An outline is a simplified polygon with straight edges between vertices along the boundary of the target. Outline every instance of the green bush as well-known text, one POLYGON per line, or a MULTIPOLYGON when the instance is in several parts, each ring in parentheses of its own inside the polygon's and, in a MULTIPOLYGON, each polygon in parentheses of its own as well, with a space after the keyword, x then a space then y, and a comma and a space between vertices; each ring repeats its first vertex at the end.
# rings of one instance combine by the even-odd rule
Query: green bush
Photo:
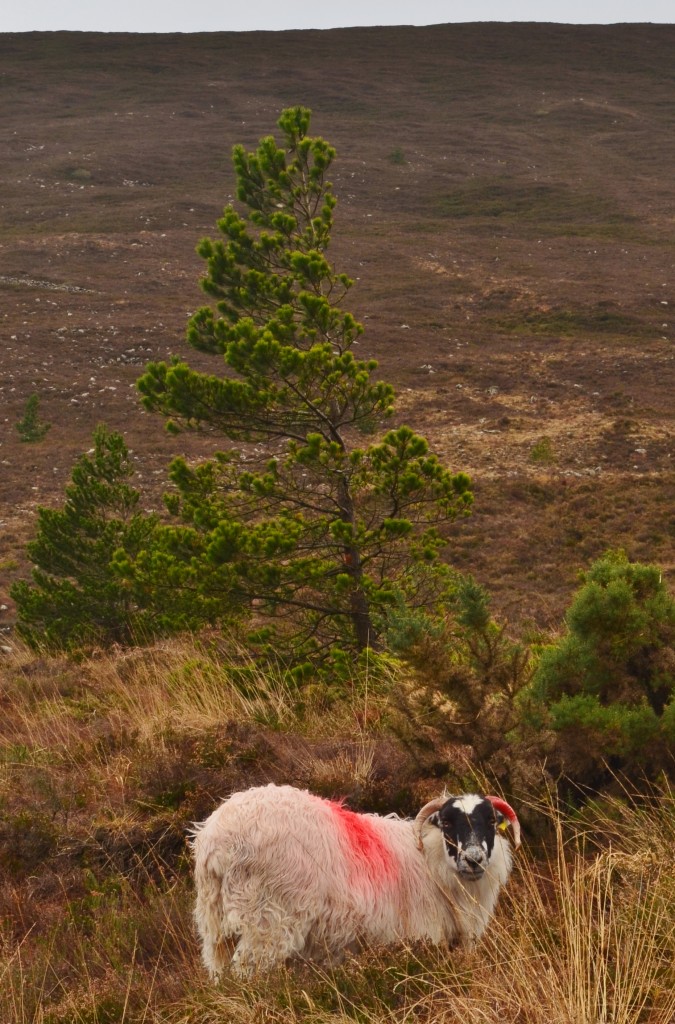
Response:
POLYGON ((673 773, 672 753, 675 736, 675 601, 669 592, 657 566, 630 562, 623 552, 608 551, 585 574, 566 617, 566 631, 559 641, 543 649, 528 694, 529 724, 550 729, 561 769, 576 781, 591 786, 602 785, 612 772, 641 776, 663 771, 673 773))
POLYGON ((95 430, 93 451, 80 457, 73 470, 72 481, 66 488, 66 500, 60 509, 39 508, 37 537, 27 545, 29 556, 34 565, 32 582, 20 581, 10 589, 17 606, 18 618, 17 631, 32 648, 65 649, 102 644, 133 642, 139 631, 148 632, 152 620, 141 615, 138 597, 118 575, 113 565, 113 557, 119 548, 131 554, 147 546, 156 527, 156 519, 137 510, 140 494, 127 483, 134 471, 123 437, 100 426, 95 430))
MULTIPOLYGON (((399 735, 426 764, 429 772, 443 772, 442 751, 449 752, 456 770, 483 771, 509 790, 522 782, 525 765, 521 763, 523 754, 528 757, 525 743, 516 748, 514 740, 519 723, 519 695, 531 679, 532 659, 529 647, 510 638, 504 625, 491 617, 489 593, 471 577, 455 578, 454 588, 435 615, 417 610, 412 613, 405 605, 394 607, 388 616, 386 636, 389 647, 413 669, 398 689, 397 702, 402 714, 394 726, 399 735)), ((476 780, 467 776, 461 784, 476 785, 476 780)))
POLYGON ((50 429, 51 424, 44 422, 39 419, 39 398, 36 392, 28 397, 24 411, 24 416, 15 424, 22 442, 35 442, 41 440, 50 429))

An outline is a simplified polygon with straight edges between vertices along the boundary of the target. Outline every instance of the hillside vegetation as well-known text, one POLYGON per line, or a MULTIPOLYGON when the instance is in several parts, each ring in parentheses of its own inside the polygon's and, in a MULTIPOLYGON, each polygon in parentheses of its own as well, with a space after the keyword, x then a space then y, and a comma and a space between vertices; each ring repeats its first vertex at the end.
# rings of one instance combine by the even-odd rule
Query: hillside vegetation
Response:
POLYGON ((331 259, 356 281, 349 300, 353 314, 366 326, 367 351, 398 395, 396 419, 423 434, 449 470, 468 472, 475 484, 474 515, 447 528, 448 560, 489 588, 497 610, 513 622, 557 629, 577 582, 576 575, 608 547, 623 547, 631 558, 672 569, 672 348, 674 184, 672 26, 587 27, 483 24, 419 28, 174 36, 34 34, 0 36, 4 100, 10 114, 0 164, 2 186, 0 269, 4 344, 0 353, 0 385, 6 426, 1 440, 3 545, 0 597, 6 623, 14 620, 8 585, 27 573, 24 544, 34 534, 36 505, 56 503, 99 421, 125 433, 148 507, 159 507, 172 456, 211 457, 214 440, 201 434, 182 438, 180 447, 140 408, 134 384, 146 363, 186 353, 185 320, 203 300, 197 285, 203 264, 194 251, 234 195, 230 150, 236 141, 250 148, 273 129, 282 108, 300 103, 313 109, 313 129, 338 149, 331 174, 338 203, 331 259), (25 445, 15 429, 33 392, 39 395, 41 420, 52 425, 42 442, 25 445))

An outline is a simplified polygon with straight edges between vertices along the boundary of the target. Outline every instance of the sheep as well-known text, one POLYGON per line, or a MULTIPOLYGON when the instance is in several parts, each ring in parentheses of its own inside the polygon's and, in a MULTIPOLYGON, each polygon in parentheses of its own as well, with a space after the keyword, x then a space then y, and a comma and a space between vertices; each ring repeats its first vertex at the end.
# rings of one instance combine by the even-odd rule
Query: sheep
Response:
POLYGON ((520 845, 520 826, 514 810, 502 799, 475 795, 436 798, 425 805, 414 820, 351 812, 344 805, 289 786, 271 784, 235 793, 192 831, 196 891, 195 922, 201 941, 203 962, 213 980, 217 980, 226 966, 234 940, 238 940, 229 966, 240 975, 273 968, 292 956, 337 962, 359 943, 390 944, 401 940, 471 945, 481 937, 492 915, 500 890, 511 873, 512 857, 509 841, 497 830, 511 825, 515 848, 520 845))

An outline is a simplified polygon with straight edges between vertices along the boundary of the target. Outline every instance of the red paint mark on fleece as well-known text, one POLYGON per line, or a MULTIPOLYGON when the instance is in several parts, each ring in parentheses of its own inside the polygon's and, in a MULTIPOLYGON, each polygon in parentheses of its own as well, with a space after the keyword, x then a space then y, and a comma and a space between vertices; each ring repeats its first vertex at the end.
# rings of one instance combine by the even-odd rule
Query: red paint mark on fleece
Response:
POLYGON ((397 877, 396 861, 378 831, 365 816, 348 810, 340 804, 329 801, 330 807, 347 842, 347 847, 353 863, 354 880, 367 879, 372 883, 380 883, 392 881, 397 877))

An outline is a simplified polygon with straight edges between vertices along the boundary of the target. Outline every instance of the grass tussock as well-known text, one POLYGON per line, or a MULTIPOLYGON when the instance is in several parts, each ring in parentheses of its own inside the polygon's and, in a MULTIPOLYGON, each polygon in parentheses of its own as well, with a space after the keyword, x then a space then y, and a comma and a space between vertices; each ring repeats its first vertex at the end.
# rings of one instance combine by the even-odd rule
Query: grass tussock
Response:
POLYGON ((553 308, 544 310, 523 310, 493 321, 498 329, 508 332, 512 332, 563 337, 585 336, 622 337, 640 338, 648 335, 652 329, 649 323, 631 314, 627 314, 618 309, 599 307, 580 309, 553 308))
POLYGON ((538 235, 589 235, 617 238, 634 233, 634 217, 606 195, 572 189, 564 183, 545 184, 505 177, 471 180, 452 191, 437 198, 437 212, 442 217, 465 220, 470 219, 479 223, 512 227, 526 234, 535 230, 538 235))
POLYGON ((490 931, 476 950, 442 950, 424 947, 365 950, 334 968, 302 963, 243 982, 227 976, 217 988, 209 983, 201 966, 191 918, 192 888, 185 835, 191 821, 209 812, 225 793, 257 781, 290 781, 330 795, 349 794, 352 805, 391 811, 397 789, 415 773, 387 732, 386 687, 361 675, 330 708, 321 694, 305 695, 278 673, 266 674, 248 664, 244 675, 225 670, 214 646, 178 642, 122 657, 104 656, 77 664, 33 657, 20 650, 7 662, 3 690, 5 712, 0 727, 0 1020, 11 1024, 209 1024, 226 1020, 244 1024, 432 1024, 487 1024, 496 1020, 521 1024, 665 1024, 675 1016, 675 867, 675 799, 667 789, 649 803, 626 799, 607 800, 572 820, 554 806, 537 809, 550 837, 547 855, 524 849, 490 931))

